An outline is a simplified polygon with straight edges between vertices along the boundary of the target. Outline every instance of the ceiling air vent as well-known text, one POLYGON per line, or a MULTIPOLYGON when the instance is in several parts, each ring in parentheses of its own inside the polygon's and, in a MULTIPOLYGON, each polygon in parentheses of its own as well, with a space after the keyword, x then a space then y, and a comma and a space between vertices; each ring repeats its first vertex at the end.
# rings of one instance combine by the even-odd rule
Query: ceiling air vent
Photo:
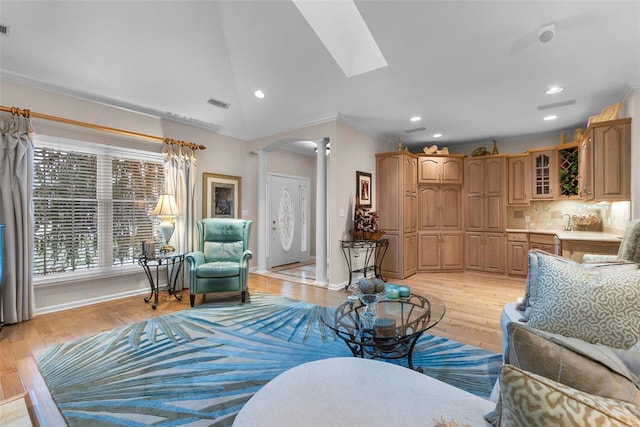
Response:
POLYGON ((566 106, 575 104, 576 100, 575 99, 571 99, 571 100, 564 101, 550 104, 542 105, 538 106, 537 109, 540 110, 544 110, 549 109, 566 106))
POLYGON ((426 127, 423 126, 421 127, 405 130, 406 133, 414 133, 419 132, 426 131, 426 127))
POLYGON ((212 98, 211 98, 206 101, 210 104, 220 108, 227 109, 230 107, 230 104, 223 101, 212 98))
POLYGON ((2 24, 0 24, 0 35, 7 36, 9 36, 9 26, 2 24))

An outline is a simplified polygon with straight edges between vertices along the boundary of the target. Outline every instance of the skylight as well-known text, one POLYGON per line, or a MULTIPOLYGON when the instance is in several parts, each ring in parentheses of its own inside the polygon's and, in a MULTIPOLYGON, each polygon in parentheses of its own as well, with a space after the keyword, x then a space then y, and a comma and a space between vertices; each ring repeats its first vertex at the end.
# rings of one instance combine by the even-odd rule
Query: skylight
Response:
POLYGON ((293 0, 293 2, 327 49, 347 77, 352 77, 387 66, 388 64, 353 1, 329 1, 293 0))

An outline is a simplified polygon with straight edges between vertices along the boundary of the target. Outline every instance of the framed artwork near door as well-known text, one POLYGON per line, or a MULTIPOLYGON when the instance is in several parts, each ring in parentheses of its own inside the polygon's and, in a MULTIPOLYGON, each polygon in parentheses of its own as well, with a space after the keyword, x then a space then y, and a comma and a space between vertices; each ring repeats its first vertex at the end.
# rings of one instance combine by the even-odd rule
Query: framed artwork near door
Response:
POLYGON ((371 173, 356 171, 356 205, 366 208, 370 208, 372 204, 371 195, 371 173))
POLYGON ((203 173, 203 179, 202 218, 241 218, 241 177, 209 173, 203 173))

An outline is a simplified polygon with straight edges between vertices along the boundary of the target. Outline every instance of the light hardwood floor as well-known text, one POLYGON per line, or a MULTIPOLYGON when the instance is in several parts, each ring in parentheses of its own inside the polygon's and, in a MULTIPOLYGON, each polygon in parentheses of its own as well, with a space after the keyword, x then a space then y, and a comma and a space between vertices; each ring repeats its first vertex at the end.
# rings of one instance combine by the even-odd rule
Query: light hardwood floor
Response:
MULTIPOLYGON (((0 334, 0 401, 34 389, 39 412, 49 426, 65 426, 64 422, 51 397, 34 361, 34 356, 54 344, 97 333, 146 319, 189 308, 188 290, 183 290, 183 301, 177 301, 165 292, 161 293, 157 311, 142 301, 142 295, 39 316, 21 324, 4 326, 0 334)), ((409 285, 414 293, 436 296, 446 304, 447 311, 442 321, 428 332, 495 352, 500 352, 501 335, 499 328, 499 315, 503 305, 523 295, 525 279, 489 274, 466 272, 462 273, 441 273, 417 274, 404 280, 391 280, 395 283, 409 285)), ((347 291, 332 291, 295 282, 293 278, 268 277, 250 273, 249 289, 263 291, 323 305, 344 299, 347 291)), ((211 302, 221 297, 213 294, 206 299, 211 302)), ((231 302, 239 302, 238 297, 232 297, 231 302)), ((202 295, 195 300, 200 304, 202 295)))

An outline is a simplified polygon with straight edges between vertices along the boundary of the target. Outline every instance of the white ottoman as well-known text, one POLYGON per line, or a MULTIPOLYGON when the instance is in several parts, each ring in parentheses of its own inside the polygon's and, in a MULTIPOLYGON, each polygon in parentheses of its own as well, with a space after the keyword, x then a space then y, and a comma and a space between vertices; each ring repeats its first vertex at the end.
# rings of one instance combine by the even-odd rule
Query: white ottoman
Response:
POLYGON ((367 359, 350 357, 327 359, 306 363, 286 371, 269 382, 253 396, 241 410, 235 419, 234 427, 285 426, 400 426, 407 427, 432 425, 443 417, 448 421, 455 419, 460 425, 487 426, 482 416, 496 408, 494 403, 425 375, 391 363, 367 359))

